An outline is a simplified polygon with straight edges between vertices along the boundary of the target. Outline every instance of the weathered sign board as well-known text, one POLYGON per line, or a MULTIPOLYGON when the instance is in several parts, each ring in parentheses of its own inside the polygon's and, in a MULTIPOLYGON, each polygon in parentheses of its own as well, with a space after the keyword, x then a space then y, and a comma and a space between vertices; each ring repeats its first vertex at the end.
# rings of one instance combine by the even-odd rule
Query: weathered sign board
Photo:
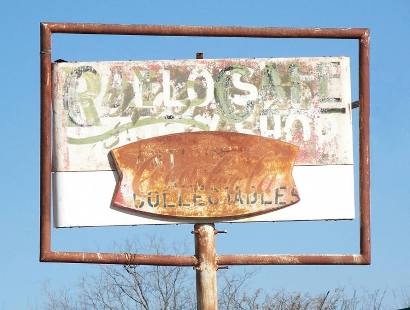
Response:
POLYGON ((258 221, 348 219, 354 218, 352 137, 349 58, 344 57, 245 59, 54 63, 53 68, 54 148, 53 153, 54 213, 56 227, 149 224, 186 223, 213 221, 258 221))

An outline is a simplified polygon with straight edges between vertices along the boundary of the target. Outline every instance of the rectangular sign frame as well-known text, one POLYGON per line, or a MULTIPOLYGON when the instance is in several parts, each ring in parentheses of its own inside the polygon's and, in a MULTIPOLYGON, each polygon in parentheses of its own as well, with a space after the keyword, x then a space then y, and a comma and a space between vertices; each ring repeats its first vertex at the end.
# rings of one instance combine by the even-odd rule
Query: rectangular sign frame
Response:
POLYGON ((52 168, 52 78, 51 43, 52 33, 127 35, 168 36, 221 37, 280 38, 312 38, 335 39, 358 39, 359 47, 359 157, 360 221, 360 253, 335 255, 331 254, 286 255, 268 254, 232 255, 217 255, 217 265, 369 265, 371 260, 370 223, 370 168, 369 129, 370 96, 369 83, 369 30, 365 28, 322 29, 316 28, 254 28, 232 27, 176 26, 100 24, 68 23, 40 23, 41 96, 41 124, 40 175, 40 261, 47 262, 89 263, 108 264, 183 266, 198 266, 197 256, 156 255, 146 254, 120 253, 69 252, 53 251, 51 243, 51 209, 52 185, 51 180, 52 168))

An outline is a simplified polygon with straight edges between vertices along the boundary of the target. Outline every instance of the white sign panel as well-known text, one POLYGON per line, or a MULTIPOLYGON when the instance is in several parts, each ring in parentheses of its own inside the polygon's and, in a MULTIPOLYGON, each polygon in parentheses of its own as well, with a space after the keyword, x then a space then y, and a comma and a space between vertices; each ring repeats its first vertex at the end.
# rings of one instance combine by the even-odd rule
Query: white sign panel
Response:
MULTIPOLYGON (((150 145, 145 142, 168 135, 198 132, 209 132, 250 135, 285 142, 296 146, 298 150, 292 173, 297 189, 298 199, 277 210, 239 217, 219 220, 240 221, 257 221, 354 219, 352 134, 349 59, 345 57, 318 57, 312 58, 191 60, 177 61, 152 61, 56 63, 53 68, 54 147, 53 156, 54 210, 56 227, 210 222, 206 216, 189 218, 160 216, 164 214, 195 214, 195 199, 199 194, 193 191, 194 199, 186 209, 179 212, 159 210, 164 203, 159 203, 155 214, 150 214, 149 203, 145 202, 148 212, 142 212, 132 203, 128 209, 116 209, 114 195, 121 174, 117 172, 111 152, 136 142, 142 150, 150 145)), ((247 205, 241 193, 233 193, 242 209, 257 207, 247 205)), ((189 150, 181 143, 180 151, 189 150)), ((157 162, 159 157, 154 157, 153 162, 157 162)))

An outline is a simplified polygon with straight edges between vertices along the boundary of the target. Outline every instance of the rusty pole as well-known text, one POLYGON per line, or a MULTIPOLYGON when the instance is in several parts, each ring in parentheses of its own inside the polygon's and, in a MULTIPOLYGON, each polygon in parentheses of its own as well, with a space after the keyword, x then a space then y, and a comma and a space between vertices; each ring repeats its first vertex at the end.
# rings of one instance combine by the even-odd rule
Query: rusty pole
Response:
POLYGON ((197 310, 216 310, 218 306, 217 301, 217 277, 216 273, 217 269, 217 264, 215 244, 215 231, 214 224, 195 224, 194 228, 195 242, 195 254, 198 261, 198 264, 196 268, 196 281, 197 303, 197 310))
MULTIPOLYGON (((215 310, 218 308, 217 295, 217 277, 216 273, 217 269, 217 263, 215 241, 215 237, 216 233, 214 224, 194 224, 195 246, 195 253, 198 263, 196 267, 196 281, 197 303, 197 310, 215 310)), ((203 59, 203 52, 196 52, 196 59, 203 59)))

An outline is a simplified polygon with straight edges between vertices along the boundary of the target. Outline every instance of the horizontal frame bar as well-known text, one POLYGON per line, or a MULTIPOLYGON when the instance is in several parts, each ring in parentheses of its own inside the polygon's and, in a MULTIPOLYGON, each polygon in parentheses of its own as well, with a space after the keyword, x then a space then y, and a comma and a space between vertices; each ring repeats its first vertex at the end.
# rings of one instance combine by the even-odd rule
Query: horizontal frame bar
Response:
POLYGON ((218 265, 367 265, 371 263, 370 218, 370 151, 369 146, 370 130, 369 125, 370 103, 369 74, 369 30, 365 28, 265 28, 185 26, 135 25, 68 23, 45 23, 40 23, 40 53, 41 71, 40 81, 41 85, 40 174, 40 261, 47 262, 91 263, 106 264, 183 266, 198 266, 198 259, 194 256, 157 255, 122 253, 57 252, 51 250, 51 183, 52 155, 51 132, 52 98, 51 59, 52 33, 91 34, 125 35, 170 36, 229 37, 268 38, 309 38, 332 39, 357 39, 359 43, 359 100, 360 104, 359 127, 359 156, 360 218, 360 254, 352 254, 334 255, 326 254, 292 255, 259 254, 253 255, 223 255, 217 256, 218 265))
POLYGON ((170 36, 232 37, 274 38, 323 38, 346 39, 360 39, 367 29, 363 28, 267 28, 237 27, 220 27, 198 26, 174 26, 152 25, 134 25, 112 24, 97 24, 75 23, 41 23, 53 33, 91 34, 128 35, 170 36))
POLYGON ((197 260, 195 256, 186 256, 164 255, 137 254, 129 253, 101 253, 79 252, 57 252, 49 251, 43 254, 45 254, 42 261, 53 262, 78 263, 87 263, 110 264, 135 265, 151 265, 174 266, 197 266, 197 260))

